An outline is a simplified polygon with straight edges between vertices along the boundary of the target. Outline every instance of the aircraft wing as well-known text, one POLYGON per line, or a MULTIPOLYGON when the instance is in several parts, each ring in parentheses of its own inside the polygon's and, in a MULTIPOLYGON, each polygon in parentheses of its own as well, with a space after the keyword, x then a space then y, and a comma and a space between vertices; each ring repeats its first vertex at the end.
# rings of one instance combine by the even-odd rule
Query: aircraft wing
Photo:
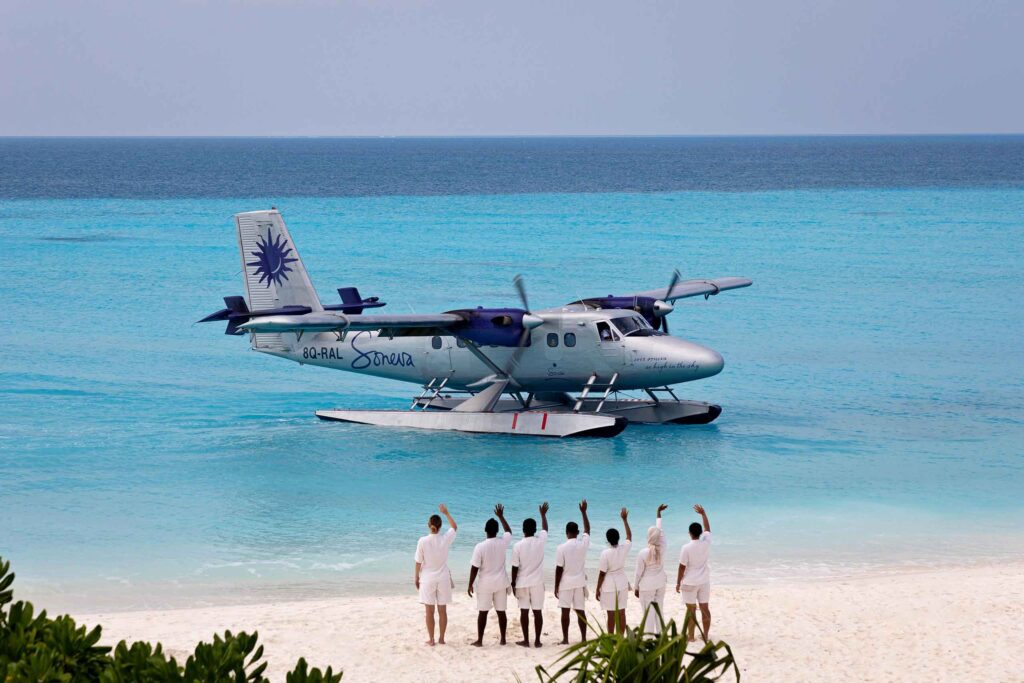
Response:
POLYGON ((256 317, 238 327, 243 330, 259 332, 320 332, 354 330, 393 330, 435 328, 447 328, 465 321, 463 317, 453 314, 428 314, 350 315, 326 311, 295 315, 276 315, 256 317))
POLYGON ((722 291, 746 287, 752 285, 752 280, 740 277, 724 277, 715 279, 697 279, 682 281, 675 284, 670 291, 665 287, 658 289, 621 295, 627 297, 649 297, 669 302, 678 299, 701 295, 715 295, 722 291))

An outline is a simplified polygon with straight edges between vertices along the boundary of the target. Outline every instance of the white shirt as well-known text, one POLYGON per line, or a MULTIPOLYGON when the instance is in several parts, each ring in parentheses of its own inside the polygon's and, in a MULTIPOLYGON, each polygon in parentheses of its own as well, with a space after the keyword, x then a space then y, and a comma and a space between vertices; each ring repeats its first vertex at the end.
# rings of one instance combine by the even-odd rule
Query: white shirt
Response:
POLYGON ((682 582, 683 585, 694 586, 699 586, 710 582, 710 573, 708 562, 712 538, 710 531, 701 534, 699 539, 690 541, 681 548, 679 563, 685 566, 685 570, 682 582))
POLYGON ((526 588, 536 586, 543 586, 544 582, 543 565, 545 544, 549 534, 546 530, 541 530, 538 535, 524 538, 513 546, 511 565, 519 568, 516 579, 516 588, 526 588))
POLYGON ((585 587, 587 582, 585 570, 586 556, 590 543, 590 536, 586 532, 576 538, 568 540, 557 547, 555 563, 556 567, 562 567, 563 571, 559 585, 559 590, 565 589, 570 590, 585 587))
POLYGON ((624 540, 614 547, 609 547, 602 551, 599 563, 599 571, 606 573, 603 591, 612 588, 617 591, 630 589, 625 570, 625 563, 631 548, 631 540, 624 540))
POLYGON ((511 533, 505 532, 502 537, 489 538, 477 544, 474 549, 471 564, 479 569, 477 591, 484 593, 491 593, 506 589, 510 585, 506 569, 506 554, 512 539, 511 533))
POLYGON ((418 540, 414 561, 421 564, 420 581, 437 581, 450 576, 447 561, 450 547, 456 536, 456 530, 449 528, 444 534, 434 533, 422 537, 418 540))
MULTIPOLYGON (((652 591, 657 590, 665 586, 667 582, 667 577, 664 568, 664 561, 667 550, 667 540, 663 532, 660 543, 660 562, 655 564, 651 557, 652 553, 649 544, 639 551, 636 562, 635 575, 635 585, 642 591, 652 591)), ((662 529, 660 516, 656 521, 656 527, 662 529)))

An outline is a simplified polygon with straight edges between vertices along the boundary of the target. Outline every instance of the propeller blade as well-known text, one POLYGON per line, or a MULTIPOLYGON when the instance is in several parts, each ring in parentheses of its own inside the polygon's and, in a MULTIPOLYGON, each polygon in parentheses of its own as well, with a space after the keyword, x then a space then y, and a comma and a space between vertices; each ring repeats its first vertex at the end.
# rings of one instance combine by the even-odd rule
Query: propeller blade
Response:
POLYGON ((520 337, 518 345, 510 358, 504 369, 505 373, 508 377, 512 378, 511 370, 518 365, 518 361, 522 354, 530 337, 531 327, 525 327, 520 337))
POLYGON ((664 298, 667 300, 675 286, 676 286, 681 278, 681 272, 676 268, 673 272, 671 279, 664 298))
POLYGON ((530 311, 528 300, 523 277, 520 275, 516 275, 513 280, 513 283, 516 289, 524 309, 528 312, 530 311))
POLYGON ((671 304, 668 300, 674 288, 678 283, 681 278, 681 274, 678 269, 674 269, 667 289, 663 298, 663 303, 669 308, 656 319, 660 322, 661 329, 665 334, 669 334, 668 315, 673 309, 671 304))

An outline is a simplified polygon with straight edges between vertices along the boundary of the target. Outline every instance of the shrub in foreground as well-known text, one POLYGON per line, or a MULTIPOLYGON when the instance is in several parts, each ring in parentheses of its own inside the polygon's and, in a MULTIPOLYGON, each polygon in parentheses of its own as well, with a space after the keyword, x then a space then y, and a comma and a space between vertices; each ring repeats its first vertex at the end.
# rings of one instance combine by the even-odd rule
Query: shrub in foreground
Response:
MULTIPOLYGON (((262 659, 263 647, 258 644, 258 633, 226 633, 214 636, 212 642, 200 642, 183 665, 164 653, 161 644, 119 642, 114 648, 99 645, 102 627, 78 626, 70 616, 48 617, 44 609, 36 614, 32 604, 24 601, 13 602, 12 586, 15 575, 9 571, 10 563, 0 558, 0 679, 5 683, 28 681, 40 683, 68 683, 80 681, 100 681, 104 683, 152 682, 159 683, 212 683, 222 681, 238 683, 268 683, 263 674, 267 665, 262 659)), ((339 683, 343 673, 309 667, 305 659, 299 659, 294 669, 286 675, 286 683, 339 683)))
POLYGON ((645 634, 641 626, 629 629, 622 635, 605 632, 600 626, 590 625, 599 634, 591 639, 568 647, 552 667, 553 672, 540 665, 536 669, 539 680, 545 683, 560 681, 623 683, 667 683, 715 681, 731 671, 739 682, 740 673, 730 648, 724 641, 690 643, 685 635, 692 616, 688 616, 682 627, 678 627, 674 620, 661 621, 662 627, 659 635, 645 634))

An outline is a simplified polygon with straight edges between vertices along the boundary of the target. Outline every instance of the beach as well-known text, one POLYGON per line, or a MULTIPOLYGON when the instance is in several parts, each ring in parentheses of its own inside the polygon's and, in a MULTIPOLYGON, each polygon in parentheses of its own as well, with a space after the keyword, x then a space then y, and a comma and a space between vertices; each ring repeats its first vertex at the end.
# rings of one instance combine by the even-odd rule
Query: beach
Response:
MULTIPOLYGON (((731 645, 745 681, 895 680, 906 681, 971 680, 1020 681, 1024 675, 1020 657, 1024 642, 1020 621, 1024 607, 1024 561, 966 568, 948 567, 914 571, 879 571, 853 578, 714 586, 712 596, 712 636, 731 645)), ((421 608, 412 590, 408 596, 373 596, 222 607, 73 615, 86 624, 102 623, 105 643, 113 645, 120 639, 159 641, 182 662, 197 641, 224 630, 257 630, 266 649, 267 676, 280 681, 298 657, 306 657, 312 665, 345 669, 344 681, 493 681, 536 680, 535 665, 551 665, 560 655, 557 603, 548 594, 544 609, 543 648, 521 648, 511 643, 520 638, 516 601, 509 599, 509 646, 499 647, 496 617, 492 613, 482 649, 474 648, 475 604, 459 585, 451 608, 447 646, 426 647, 421 608)), ((668 616, 681 617, 681 600, 669 587, 668 616)), ((631 624, 638 622, 639 604, 632 597, 628 615, 631 624)), ((591 599, 588 611, 600 619, 597 602, 591 599)), ((579 637, 574 622, 570 631, 571 643, 579 637)))

